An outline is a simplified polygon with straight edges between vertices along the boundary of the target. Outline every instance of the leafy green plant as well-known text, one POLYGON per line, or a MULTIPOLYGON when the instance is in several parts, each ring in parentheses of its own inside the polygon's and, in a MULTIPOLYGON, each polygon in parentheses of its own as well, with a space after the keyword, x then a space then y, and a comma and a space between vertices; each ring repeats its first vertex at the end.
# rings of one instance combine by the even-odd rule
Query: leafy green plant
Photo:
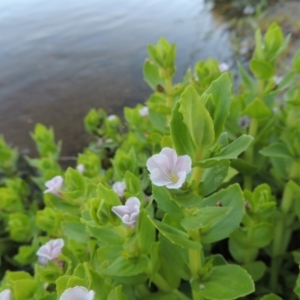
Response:
MULTIPOLYGON (((144 65, 144 79, 154 91, 144 105, 124 109, 124 126, 119 116, 109 116, 102 110, 90 110, 84 121, 86 130, 94 139, 78 158, 76 165, 63 170, 59 164, 60 145, 55 144, 53 131, 39 124, 32 135, 41 157, 27 160, 35 170, 30 179, 44 192, 43 205, 36 204, 34 195, 29 204, 30 210, 23 205, 19 195, 28 195, 17 184, 7 180, 2 192, 1 213, 5 212, 5 220, 8 233, 4 247, 13 241, 19 244, 18 253, 13 258, 16 266, 28 266, 34 269, 14 271, 1 267, 6 272, 1 283, 0 299, 41 299, 46 300, 97 299, 192 299, 196 300, 263 299, 295 299, 299 294, 298 266, 300 259, 298 247, 299 206, 296 200, 300 193, 299 144, 299 82, 298 53, 294 56, 292 69, 279 82, 275 78, 278 59, 288 45, 278 25, 273 24, 263 37, 259 30, 256 34, 256 47, 248 69, 238 64, 242 84, 234 95, 231 74, 213 59, 197 63, 193 71, 188 71, 180 83, 174 84, 176 47, 163 38, 148 47, 149 58, 144 65)), ((16 152, 4 146, 2 151, 7 154, 3 165, 10 166, 16 152)))

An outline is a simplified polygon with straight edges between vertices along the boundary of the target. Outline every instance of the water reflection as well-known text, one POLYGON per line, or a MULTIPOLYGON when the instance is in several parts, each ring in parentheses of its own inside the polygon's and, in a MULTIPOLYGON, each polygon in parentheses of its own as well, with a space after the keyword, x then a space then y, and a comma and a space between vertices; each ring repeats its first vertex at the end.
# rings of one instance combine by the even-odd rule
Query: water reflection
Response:
POLYGON ((57 137, 63 140, 63 154, 75 154, 81 150, 86 138, 81 120, 91 107, 104 107, 111 113, 120 113, 123 106, 132 106, 147 99, 150 91, 142 79, 142 67, 146 54, 146 45, 157 41, 159 37, 164 36, 172 42, 177 43, 177 79, 181 78, 186 69, 200 59, 205 59, 211 56, 230 63, 231 55, 229 37, 226 31, 226 24, 212 15, 210 5, 200 0, 153 0, 149 1, 133 0, 84 0, 0 0, 0 131, 8 141, 22 149, 27 148, 32 150, 33 146, 28 134, 36 122, 42 122, 48 126, 53 125, 57 137))

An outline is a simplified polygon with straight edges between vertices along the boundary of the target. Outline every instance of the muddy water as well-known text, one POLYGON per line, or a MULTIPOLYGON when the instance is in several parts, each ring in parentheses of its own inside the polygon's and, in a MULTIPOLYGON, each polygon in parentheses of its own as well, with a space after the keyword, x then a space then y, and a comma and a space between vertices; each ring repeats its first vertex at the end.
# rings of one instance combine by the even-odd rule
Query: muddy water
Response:
POLYGON ((201 0, 154 0, 148 1, 132 0, 0 0, 0 133, 4 135, 6 140, 23 151, 33 153, 34 146, 28 134, 37 122, 54 127, 57 138, 63 140, 63 155, 73 155, 81 150, 88 138, 84 131, 82 120, 89 109, 103 107, 110 113, 121 113, 123 106, 132 106, 147 99, 150 91, 142 79, 142 65, 147 54, 146 49, 147 43, 154 43, 162 36, 177 44, 177 79, 181 78, 186 69, 200 59, 205 59, 211 56, 220 60, 231 63, 231 47, 227 30, 221 16, 211 10, 211 6, 201 0))

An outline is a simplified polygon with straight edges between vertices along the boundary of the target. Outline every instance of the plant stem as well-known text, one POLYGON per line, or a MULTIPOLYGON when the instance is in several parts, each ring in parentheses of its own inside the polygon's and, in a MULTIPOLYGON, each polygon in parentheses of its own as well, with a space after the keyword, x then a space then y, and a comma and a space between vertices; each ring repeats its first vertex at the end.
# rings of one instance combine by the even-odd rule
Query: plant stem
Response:
MULTIPOLYGON (((246 161, 250 164, 252 165, 253 164, 254 146, 253 141, 246 151, 244 156, 246 161)), ((250 135, 255 138, 257 132, 258 126, 258 120, 252 117, 249 130, 249 135, 250 135)), ((252 180, 252 176, 246 175, 244 177, 244 188, 250 190, 252 190, 252 184, 253 184, 252 180)))
MULTIPOLYGON (((282 259, 281 260, 280 255, 284 254, 289 244, 291 233, 291 229, 287 228, 287 217, 293 203, 293 199, 294 193, 290 186, 287 184, 285 184, 282 200, 280 208, 282 213, 281 218, 277 221, 274 232, 275 232, 272 248, 272 261, 271 268, 270 287, 274 292, 277 285, 278 277, 282 259)), ((293 162, 288 179, 292 179, 298 176, 299 172, 299 165, 297 162, 293 162)))
POLYGON ((172 80, 168 73, 169 72, 165 72, 165 91, 167 96, 166 98, 167 106, 172 109, 173 107, 173 97, 170 95, 172 90, 172 80))
MULTIPOLYGON (((199 279, 199 274, 201 270, 203 267, 203 262, 204 258, 203 254, 202 249, 189 249, 189 263, 192 276, 192 277, 191 281, 199 279)), ((201 238, 200 237, 200 233, 198 229, 196 230, 191 230, 188 232, 190 237, 192 240, 200 243, 201 238)), ((193 300, 203 300, 205 299, 200 293, 199 295, 199 290, 193 288, 193 286, 192 285, 192 290, 193 300)))

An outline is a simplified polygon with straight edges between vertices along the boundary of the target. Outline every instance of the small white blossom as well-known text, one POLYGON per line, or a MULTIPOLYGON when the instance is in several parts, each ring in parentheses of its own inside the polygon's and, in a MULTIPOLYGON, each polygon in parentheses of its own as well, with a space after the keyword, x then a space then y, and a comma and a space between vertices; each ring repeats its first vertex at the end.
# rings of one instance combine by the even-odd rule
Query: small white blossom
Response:
POLYGON ((76 168, 78 172, 83 173, 85 172, 85 168, 83 164, 79 164, 79 166, 78 164, 76 168))
POLYGON ((121 205, 112 207, 112 211, 121 219, 124 224, 131 227, 135 225, 140 211, 140 202, 138 198, 134 197, 130 197, 126 202, 125 205, 121 205))
POLYGON ((275 75, 273 78, 275 84, 278 85, 279 85, 283 78, 283 77, 275 75))
POLYGON ((249 127, 251 120, 251 118, 247 115, 246 115, 242 117, 238 120, 238 124, 244 129, 247 129, 249 127))
POLYGON ((149 108, 146 106, 145 106, 139 110, 139 114, 142 116, 144 116, 144 117, 149 115, 149 108))
POLYGON ((45 265, 46 265, 48 261, 51 261, 55 259, 61 254, 63 246, 64 246, 64 240, 60 238, 61 239, 56 239, 48 241, 46 244, 40 247, 36 254, 37 254, 38 258, 40 264, 45 265))
POLYGON ((62 294, 60 297, 60 300, 94 300, 95 294, 96 293, 92 290, 88 291, 89 290, 84 287, 80 286, 74 286, 76 287, 66 289, 62 294))
POLYGON ((173 149, 167 147, 162 149, 160 153, 154 155, 148 159, 147 164, 147 168, 150 173, 150 178, 153 184, 159 186, 165 186, 170 189, 176 189, 180 188, 185 181, 187 174, 191 172, 191 167, 192 163, 191 158, 187 155, 178 156, 174 149, 173 149))
POLYGON ((112 187, 113 191, 117 193, 119 197, 123 197, 124 193, 124 192, 126 188, 125 182, 121 181, 117 181, 119 182, 115 182, 112 187))
POLYGON ((62 189, 63 185, 63 180, 62 176, 55 176, 55 177, 45 183, 45 185, 48 189, 43 193, 50 193, 55 195, 58 196, 60 195, 59 191, 62 189))
POLYGON ((220 63, 222 64, 219 64, 219 70, 221 73, 225 72, 229 70, 229 68, 228 64, 224 63, 220 63))
POLYGON ((7 289, 3 290, 0 294, 0 300, 11 300, 11 291, 10 289, 7 289))
POLYGON ((250 15, 254 13, 255 13, 256 10, 255 7, 251 6, 252 5, 248 5, 244 8, 243 13, 246 15, 250 15))
POLYGON ((111 115, 106 118, 110 121, 117 119, 116 118, 118 117, 115 115, 111 115))

